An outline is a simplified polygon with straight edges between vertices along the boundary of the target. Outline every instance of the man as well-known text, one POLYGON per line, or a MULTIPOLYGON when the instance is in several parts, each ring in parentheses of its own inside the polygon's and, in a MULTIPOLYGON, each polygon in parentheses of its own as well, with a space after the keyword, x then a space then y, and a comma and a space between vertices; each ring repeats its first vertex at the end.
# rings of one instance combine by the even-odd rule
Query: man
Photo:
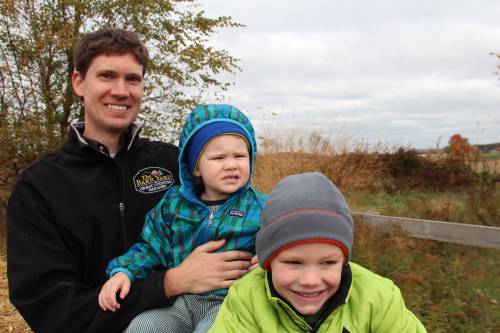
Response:
POLYGON ((109 260, 123 253, 134 243, 142 228, 146 212, 158 202, 164 192, 178 181, 177 155, 179 150, 173 145, 138 138, 140 128, 133 123, 139 111, 145 74, 149 59, 147 49, 134 33, 121 29, 104 29, 84 36, 75 46, 74 53, 75 70, 72 77, 73 90, 84 102, 85 122, 71 126, 68 140, 61 148, 28 166, 21 174, 9 200, 7 216, 8 272, 10 299, 33 330, 37 332, 117 332, 123 330, 134 316, 143 311, 169 305, 179 293, 200 293, 227 285, 245 273, 250 264, 250 254, 245 252, 210 253, 222 246, 224 241, 212 242, 196 249, 183 265, 167 271, 157 271, 148 278, 134 285, 116 313, 105 312, 99 309, 97 297, 105 278, 105 271, 109 260))

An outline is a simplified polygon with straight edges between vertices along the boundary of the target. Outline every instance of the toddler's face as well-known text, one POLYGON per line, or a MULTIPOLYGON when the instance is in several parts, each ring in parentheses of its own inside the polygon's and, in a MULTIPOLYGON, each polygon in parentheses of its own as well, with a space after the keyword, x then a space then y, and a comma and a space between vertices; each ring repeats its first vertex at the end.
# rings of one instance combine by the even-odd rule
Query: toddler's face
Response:
POLYGON ((242 137, 235 135, 221 135, 211 140, 204 148, 200 156, 197 167, 194 172, 194 176, 201 176, 205 186, 205 192, 200 196, 205 200, 219 200, 227 198, 229 195, 237 191, 248 182, 250 174, 250 158, 247 143, 242 137))
POLYGON ((320 311, 329 298, 336 293, 340 283, 342 268, 344 261, 344 256, 340 248, 331 243, 308 243, 295 246, 285 250, 277 255, 270 263, 272 274, 272 280, 274 287, 278 293, 290 303, 297 311, 303 315, 313 315, 320 311))

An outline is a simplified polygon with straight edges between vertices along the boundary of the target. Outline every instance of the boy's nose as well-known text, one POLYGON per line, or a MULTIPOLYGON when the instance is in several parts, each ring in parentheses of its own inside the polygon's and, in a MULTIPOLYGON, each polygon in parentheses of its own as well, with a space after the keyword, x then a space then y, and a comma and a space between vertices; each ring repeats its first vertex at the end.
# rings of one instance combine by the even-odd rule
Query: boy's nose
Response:
POLYGON ((315 269, 306 269, 301 275, 299 282, 302 286, 305 286, 310 287, 319 285, 321 283, 321 279, 318 273, 315 269))
POLYGON ((224 163, 225 169, 230 169, 228 170, 235 169, 237 164, 236 165, 236 160, 232 158, 228 158, 226 161, 225 165, 224 163))

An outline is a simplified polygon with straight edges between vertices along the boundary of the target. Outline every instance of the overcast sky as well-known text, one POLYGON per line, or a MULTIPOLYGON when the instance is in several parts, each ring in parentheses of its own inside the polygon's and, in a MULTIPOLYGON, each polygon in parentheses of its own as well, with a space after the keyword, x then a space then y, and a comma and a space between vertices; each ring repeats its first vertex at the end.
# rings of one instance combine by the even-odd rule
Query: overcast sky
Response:
POLYGON ((500 76, 495 76, 497 60, 490 52, 500 52, 500 1, 496 0, 345 0, 287 0, 205 0, 200 3, 208 16, 231 15, 235 21, 247 25, 243 28, 223 30, 211 40, 214 45, 227 50, 240 60, 241 72, 227 78, 235 83, 223 101, 238 107, 252 119, 258 135, 273 136, 282 133, 306 133, 316 132, 336 138, 340 134, 373 144, 380 142, 389 145, 410 145, 416 148, 435 147, 440 137, 440 147, 445 146, 450 136, 458 132, 474 143, 500 142, 500 76))

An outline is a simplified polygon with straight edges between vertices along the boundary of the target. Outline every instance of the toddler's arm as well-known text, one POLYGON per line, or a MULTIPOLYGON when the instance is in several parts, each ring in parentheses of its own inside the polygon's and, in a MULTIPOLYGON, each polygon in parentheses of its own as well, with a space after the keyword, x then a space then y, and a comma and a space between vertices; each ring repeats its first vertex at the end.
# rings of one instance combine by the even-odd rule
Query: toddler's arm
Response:
POLYGON ((109 310, 114 312, 120 308, 120 305, 117 300, 116 297, 117 292, 120 291, 119 297, 123 300, 128 294, 130 289, 131 284, 130 280, 126 274, 122 272, 118 272, 111 277, 103 286, 98 297, 98 301, 101 308, 105 311, 109 310))

